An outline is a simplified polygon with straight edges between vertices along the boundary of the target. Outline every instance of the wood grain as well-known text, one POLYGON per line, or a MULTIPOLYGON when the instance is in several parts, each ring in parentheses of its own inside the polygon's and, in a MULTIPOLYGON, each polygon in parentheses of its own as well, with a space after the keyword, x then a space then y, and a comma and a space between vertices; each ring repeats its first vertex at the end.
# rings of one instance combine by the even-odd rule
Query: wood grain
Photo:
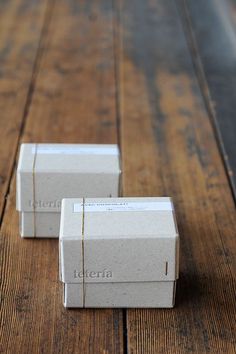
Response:
POLYGON ((227 179, 210 121, 194 71, 179 15, 174 1, 124 1, 120 0, 117 7, 116 46, 119 56, 119 70, 121 137, 123 160, 123 185, 124 195, 166 195, 173 196, 176 207, 181 243, 180 276, 177 291, 177 302, 174 310, 127 310, 128 342, 128 353, 235 353, 235 233, 236 229, 235 209, 227 179))
MULTIPOLYGON (((234 353, 236 345, 235 330, 235 208, 227 178, 211 123, 211 97, 220 108, 219 86, 216 97, 207 95, 195 71, 187 42, 192 41, 182 23, 174 0, 85 1, 68 0, 46 1, 13 0, 0 3, 0 105, 1 109, 0 130, 2 141, 0 148, 0 211, 4 212, 0 240, 1 268, 0 352, 5 353, 192 353, 234 353), (123 160, 123 187, 125 196, 138 196, 169 195, 174 197, 181 240, 180 280, 178 284, 176 307, 172 310, 103 310, 65 310, 62 305, 62 290, 58 278, 58 240, 21 240, 18 231, 18 216, 15 210, 15 178, 13 167, 19 142, 115 143, 121 141, 123 160), (6 204, 2 196, 7 196, 6 204)), ((234 102, 229 99, 223 108, 214 113, 231 112, 234 102)))
MULTIPOLYGON (((113 16, 111 4, 105 0, 93 1, 76 1, 60 0, 55 3, 52 18, 44 32, 43 50, 38 60, 38 67, 35 75, 32 96, 29 106, 22 136, 20 141, 29 142, 116 143, 117 139, 114 64, 113 37, 113 16)), ((15 210, 15 178, 12 182, 1 231, 2 275, 1 291, 2 295, 1 318, 1 352, 12 353, 123 353, 123 319, 122 310, 65 310, 62 304, 62 287, 58 279, 58 240, 21 240, 18 231, 18 216, 15 210)))
POLYGON ((112 6, 104 1, 91 1, 87 4, 83 1, 58 1, 45 43, 46 51, 45 55, 41 58, 38 78, 35 87, 35 91, 30 108, 23 141, 37 140, 37 142, 46 141, 56 142, 93 143, 109 143, 117 141, 116 113, 116 103, 115 98, 116 92, 114 72, 113 30, 112 23, 113 19, 112 6))
POLYGON ((236 121, 235 117, 236 107, 236 37, 236 4, 233 0, 217 1, 212 0, 206 1, 179 0, 179 4, 180 10, 183 16, 190 45, 193 55, 196 70, 208 110, 214 124, 223 158, 228 171, 228 174, 235 200, 236 202, 236 161, 235 154, 236 144, 235 140, 236 130, 236 121))
POLYGON ((38 2, 30 2, 27 0, 0 1, 0 113, 0 134, 1 138, 0 151, 0 219, 2 219, 2 213, 5 203, 5 198, 8 192, 9 184, 12 174, 16 151, 17 150, 19 137, 25 121, 25 117, 29 99, 30 100, 32 76, 37 66, 37 59, 41 49, 40 43, 44 27, 46 26, 51 10, 51 5, 45 0, 38 2))

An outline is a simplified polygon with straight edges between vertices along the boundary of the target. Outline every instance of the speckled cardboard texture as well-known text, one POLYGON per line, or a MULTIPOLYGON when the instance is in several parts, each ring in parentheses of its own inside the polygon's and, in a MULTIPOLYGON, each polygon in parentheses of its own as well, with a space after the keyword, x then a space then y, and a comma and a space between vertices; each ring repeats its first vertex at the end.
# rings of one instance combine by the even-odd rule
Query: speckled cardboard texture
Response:
MULTIPOLYGON (((76 299, 76 295, 67 295, 78 291, 77 287, 69 284, 81 284, 83 289, 77 294, 78 298, 85 297, 83 306, 88 307, 121 307, 132 307, 128 298, 138 290, 140 299, 133 303, 134 307, 172 307, 174 302, 174 293, 175 283, 178 277, 179 238, 174 217, 173 205, 170 198, 127 198, 93 199, 85 198, 84 204, 74 199, 64 199, 61 218, 66 219, 67 229, 61 229, 60 236, 60 248, 64 249, 68 242, 76 241, 81 252, 62 252, 63 263, 61 280, 65 283, 65 306, 76 302, 69 299, 70 296, 76 299), (161 299, 152 297, 151 293, 148 301, 143 301, 149 285, 155 289, 154 294, 162 295, 164 290, 165 296, 161 299), (113 294, 118 286, 122 295, 118 302, 119 296, 106 299, 105 292, 113 294), (80 229, 76 227, 77 215, 79 219, 83 212, 83 235, 80 229), (97 298, 93 300, 93 291, 95 291, 97 298)), ((78 299, 76 307, 80 307, 78 299)))

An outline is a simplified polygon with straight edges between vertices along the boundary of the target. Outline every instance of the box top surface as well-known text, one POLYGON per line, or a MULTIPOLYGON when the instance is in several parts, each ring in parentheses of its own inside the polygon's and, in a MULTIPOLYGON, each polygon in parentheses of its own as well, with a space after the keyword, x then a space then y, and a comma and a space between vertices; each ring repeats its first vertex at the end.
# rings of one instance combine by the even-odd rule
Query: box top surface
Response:
POLYGON ((18 169, 19 172, 32 172, 34 168, 35 173, 47 172, 56 173, 65 172, 74 173, 72 172, 87 173, 93 172, 102 173, 114 173, 114 171, 120 172, 119 159, 119 150, 117 145, 113 144, 23 144, 21 145, 18 169))
MULTIPOLYGON (((149 237, 175 237, 178 233, 173 212, 173 205, 170 197, 150 197, 148 198, 86 198, 84 206, 84 237, 88 236, 91 239, 99 239, 100 237, 108 239, 116 238, 149 237)), ((66 237, 81 237, 80 229, 76 236, 74 232, 77 219, 83 212, 83 207, 81 201, 76 199, 63 199, 64 209, 69 220, 67 229, 65 231, 66 237)))

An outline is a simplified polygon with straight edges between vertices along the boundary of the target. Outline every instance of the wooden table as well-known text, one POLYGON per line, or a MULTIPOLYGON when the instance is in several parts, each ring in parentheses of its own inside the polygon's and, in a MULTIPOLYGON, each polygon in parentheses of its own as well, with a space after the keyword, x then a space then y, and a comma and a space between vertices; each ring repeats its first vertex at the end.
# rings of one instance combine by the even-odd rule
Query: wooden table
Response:
POLYGON ((236 162, 235 154, 236 110, 236 4, 234 0, 118 0, 114 1, 102 0, 10 0, 0 2, 0 163, 1 261, 1 339, 0 352, 5 353, 230 353, 236 353, 235 318, 235 244, 236 224, 234 203, 236 162), (58 279, 58 241, 53 239, 41 240, 21 239, 18 230, 18 215, 15 209, 15 169, 19 147, 21 142, 109 143, 119 143, 122 151, 123 179, 123 196, 173 196, 176 207, 181 243, 180 276, 177 292, 176 307, 172 309, 91 309, 65 310, 62 305, 62 289, 58 279))

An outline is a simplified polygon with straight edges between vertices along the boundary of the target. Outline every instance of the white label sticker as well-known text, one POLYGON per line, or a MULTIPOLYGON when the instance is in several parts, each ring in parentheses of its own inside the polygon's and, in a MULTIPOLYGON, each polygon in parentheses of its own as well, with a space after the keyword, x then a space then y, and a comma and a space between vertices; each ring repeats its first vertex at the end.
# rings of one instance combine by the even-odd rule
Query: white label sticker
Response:
POLYGON ((32 147, 32 154, 33 152, 34 154, 37 149, 37 154, 58 154, 71 155, 75 154, 88 155, 90 154, 95 155, 119 155, 119 150, 117 146, 115 145, 102 146, 100 147, 96 145, 97 146, 87 146, 83 145, 73 146, 42 146, 38 145, 36 150, 36 146, 32 147))
MULTIPOLYGON (((108 203, 110 202, 104 203, 85 203, 84 206, 84 211, 87 212, 94 212, 115 211, 167 211, 171 211, 173 210, 172 203, 169 201, 164 202, 159 201, 159 202, 155 201, 157 202, 128 202, 108 203)), ((82 212, 83 210, 83 204, 81 203, 75 203, 74 206, 74 212, 82 212)))

